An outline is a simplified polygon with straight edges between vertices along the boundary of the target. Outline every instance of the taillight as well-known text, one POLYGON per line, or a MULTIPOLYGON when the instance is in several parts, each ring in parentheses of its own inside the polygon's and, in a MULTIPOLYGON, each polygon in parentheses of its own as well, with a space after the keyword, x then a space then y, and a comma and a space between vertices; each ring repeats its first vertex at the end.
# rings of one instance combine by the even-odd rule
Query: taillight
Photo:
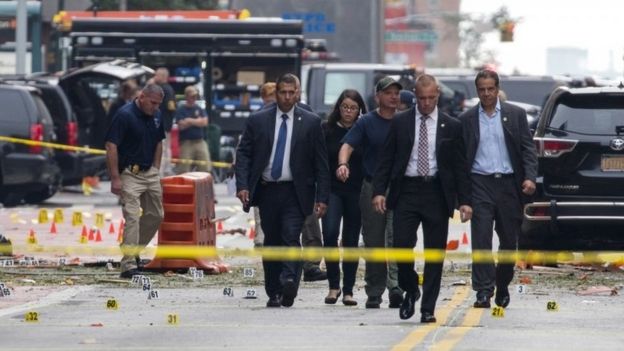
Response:
POLYGON ((72 146, 76 146, 78 144, 78 140, 77 123, 75 122, 69 122, 66 127, 67 129, 67 144, 72 146))
POLYGON ((558 157, 563 154, 572 151, 578 143, 578 140, 562 139, 557 139, 543 138, 535 137, 534 141, 536 145, 538 156, 541 157, 553 158, 558 157))
MULTIPOLYGON (((30 131, 30 137, 32 141, 42 142, 43 140, 43 125, 39 123, 32 125, 30 131)), ((32 145, 34 146, 30 146, 30 153, 41 153, 42 147, 39 145, 32 145)))

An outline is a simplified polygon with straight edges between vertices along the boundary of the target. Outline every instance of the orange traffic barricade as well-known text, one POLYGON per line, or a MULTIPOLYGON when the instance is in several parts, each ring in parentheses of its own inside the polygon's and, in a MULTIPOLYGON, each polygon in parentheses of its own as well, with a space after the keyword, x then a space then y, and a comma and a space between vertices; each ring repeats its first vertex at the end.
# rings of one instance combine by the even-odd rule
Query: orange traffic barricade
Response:
MULTIPOLYGON (((216 234, 215 224, 211 221, 215 216, 213 180, 211 174, 203 172, 193 172, 175 176, 162 178, 164 218, 160 226, 158 236, 158 245, 169 246, 182 246, 186 245, 201 246, 215 246, 216 234)), ((204 258, 173 257, 169 255, 165 258, 159 257, 158 248, 155 257, 145 268, 157 270, 180 269, 195 267, 211 273, 219 273, 227 269, 217 262, 219 258, 215 257, 204 258)))

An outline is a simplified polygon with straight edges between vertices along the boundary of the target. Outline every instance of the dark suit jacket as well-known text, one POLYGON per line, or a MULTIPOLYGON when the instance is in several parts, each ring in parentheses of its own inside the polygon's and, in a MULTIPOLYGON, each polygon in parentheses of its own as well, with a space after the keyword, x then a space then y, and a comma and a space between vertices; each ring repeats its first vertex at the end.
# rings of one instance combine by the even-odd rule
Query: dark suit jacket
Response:
MULTIPOLYGON (((470 196, 471 187, 468 175, 466 171, 467 167, 463 142, 461 136, 461 125, 459 121, 441 112, 438 112, 436 139, 436 159, 438 170, 437 174, 440 179, 448 211, 448 216, 452 216, 457 202, 461 205, 470 205, 470 196)), ((386 206, 391 209, 395 208, 398 199, 402 181, 406 171, 415 139, 415 130, 416 126, 415 111, 416 106, 395 115, 391 122, 390 129, 386 138, 383 150, 373 180, 373 196, 384 195, 389 184, 390 188, 387 197, 386 206)))
MULTIPOLYGON (((530 199, 523 195, 521 190, 524 180, 529 180, 536 181, 537 173, 537 158, 536 149, 529 128, 525 110, 513 105, 501 102, 501 121, 503 125, 503 129, 505 141, 514 173, 514 178, 519 195, 524 203, 530 199)), ((463 137, 466 147, 468 166, 470 170, 474 162, 480 137, 479 118, 479 104, 459 116, 463 129, 463 137)))
MULTIPOLYGON (((297 197, 302 211, 306 216, 312 213, 315 201, 327 204, 330 190, 330 179, 325 142, 321 127, 321 121, 319 117, 296 106, 294 110, 293 131, 291 142, 290 166, 297 197)), ((255 194, 263 172, 269 161, 274 140, 277 105, 264 109, 260 110, 249 117, 236 154, 235 170, 237 191, 246 190, 250 192, 251 207, 257 205, 255 194)))

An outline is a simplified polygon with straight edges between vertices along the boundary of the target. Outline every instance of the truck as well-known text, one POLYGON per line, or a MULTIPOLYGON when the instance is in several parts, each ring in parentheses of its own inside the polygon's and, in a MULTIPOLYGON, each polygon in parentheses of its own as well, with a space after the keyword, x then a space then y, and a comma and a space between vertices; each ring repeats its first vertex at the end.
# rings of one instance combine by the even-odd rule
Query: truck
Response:
POLYGON ((210 118, 210 123, 220 128, 219 134, 235 136, 242 132, 247 117, 262 106, 259 91, 262 84, 268 81, 274 81, 284 73, 300 73, 304 43, 302 22, 298 20, 286 20, 279 18, 252 18, 247 11, 229 10, 214 11, 133 11, 63 12, 55 16, 58 49, 66 69, 81 67, 98 62, 121 59, 154 68, 165 67, 170 71, 169 82, 180 96, 187 85, 195 85, 205 100, 205 108, 210 118))

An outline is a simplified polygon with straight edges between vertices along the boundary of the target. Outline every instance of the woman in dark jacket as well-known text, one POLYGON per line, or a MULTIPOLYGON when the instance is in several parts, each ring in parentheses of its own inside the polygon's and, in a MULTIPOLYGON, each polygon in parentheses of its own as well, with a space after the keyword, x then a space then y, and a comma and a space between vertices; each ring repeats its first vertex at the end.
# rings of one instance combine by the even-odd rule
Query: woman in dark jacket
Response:
MULTIPOLYGON (((359 196, 363 177, 361 153, 356 149, 349 160, 350 177, 345 183, 336 178, 336 170, 338 166, 338 153, 341 146, 341 140, 360 116, 368 111, 362 97, 356 90, 346 89, 341 94, 327 120, 323 125, 328 153, 330 172, 332 176, 330 196, 326 215, 322 219, 322 227, 324 246, 328 247, 337 248, 341 221, 343 222, 342 229, 342 247, 353 248, 358 246, 361 224, 361 215, 359 205, 359 196)), ((342 293, 344 305, 353 306, 357 305, 357 301, 353 297, 353 290, 358 265, 357 261, 342 262, 343 274, 343 288, 340 290, 340 269, 339 262, 326 259, 327 273, 329 284, 329 292, 324 302, 328 304, 335 304, 342 293)))

